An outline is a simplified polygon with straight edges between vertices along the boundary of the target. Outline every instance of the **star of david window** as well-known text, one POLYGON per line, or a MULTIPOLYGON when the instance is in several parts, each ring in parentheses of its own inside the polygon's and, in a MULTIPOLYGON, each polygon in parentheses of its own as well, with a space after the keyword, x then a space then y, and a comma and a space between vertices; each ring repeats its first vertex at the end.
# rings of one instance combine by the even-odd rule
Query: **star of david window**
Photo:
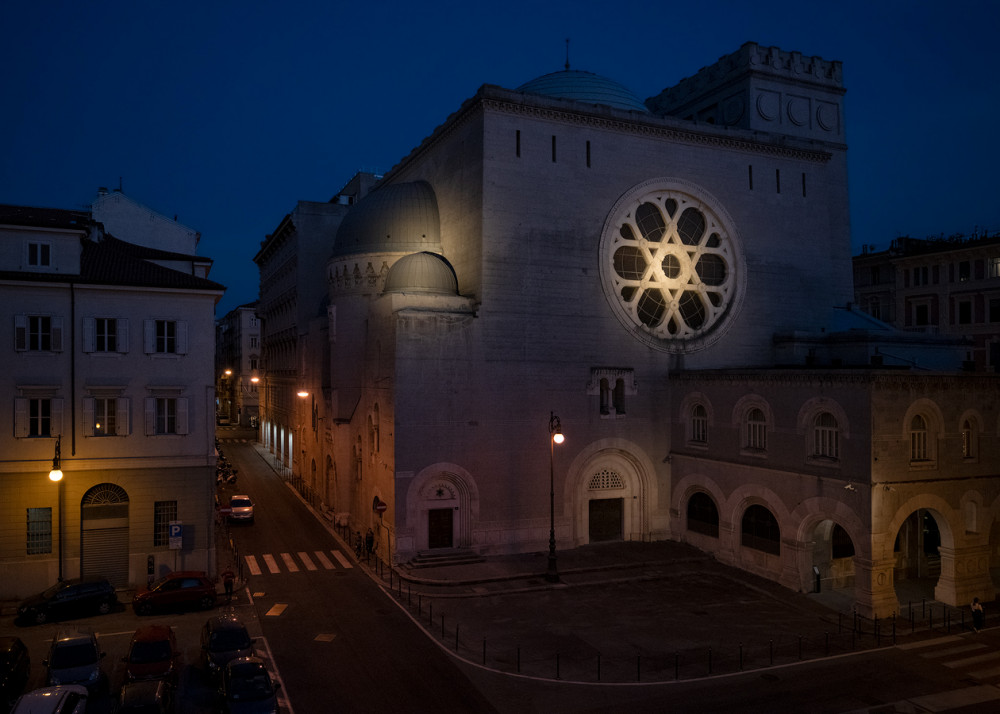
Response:
POLYGON ((601 276, 606 294, 619 319, 637 338, 657 348, 675 352, 688 352, 706 347, 720 337, 737 312, 743 289, 742 260, 738 238, 724 209, 697 187, 682 181, 658 179, 637 186, 620 199, 608 217, 601 240, 601 276))

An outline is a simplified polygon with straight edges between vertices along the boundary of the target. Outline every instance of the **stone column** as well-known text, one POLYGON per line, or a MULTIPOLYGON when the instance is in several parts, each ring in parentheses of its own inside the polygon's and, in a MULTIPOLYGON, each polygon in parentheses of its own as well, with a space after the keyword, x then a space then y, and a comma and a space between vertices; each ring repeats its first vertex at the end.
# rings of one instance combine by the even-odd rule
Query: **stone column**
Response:
POLYGON ((986 602, 992 601, 996 593, 989 571, 990 553, 989 544, 950 548, 942 546, 938 548, 941 560, 941 573, 934 591, 935 599, 946 604, 959 607, 969 604, 975 596, 986 602))
POLYGON ((886 618, 899 611, 899 603, 895 592, 893 571, 895 563, 893 558, 876 561, 869 560, 856 556, 854 560, 855 574, 855 607, 859 614, 871 618, 875 617, 886 618))

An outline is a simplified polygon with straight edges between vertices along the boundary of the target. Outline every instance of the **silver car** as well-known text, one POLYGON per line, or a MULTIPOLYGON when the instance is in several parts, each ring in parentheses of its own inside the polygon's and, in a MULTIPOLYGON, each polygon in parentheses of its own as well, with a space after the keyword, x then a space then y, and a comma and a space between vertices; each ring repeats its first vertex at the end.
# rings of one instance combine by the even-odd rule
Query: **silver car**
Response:
POLYGON ((231 522, 244 522, 253 523, 254 519, 254 506, 250 496, 243 494, 233 495, 230 500, 230 512, 228 517, 231 522))

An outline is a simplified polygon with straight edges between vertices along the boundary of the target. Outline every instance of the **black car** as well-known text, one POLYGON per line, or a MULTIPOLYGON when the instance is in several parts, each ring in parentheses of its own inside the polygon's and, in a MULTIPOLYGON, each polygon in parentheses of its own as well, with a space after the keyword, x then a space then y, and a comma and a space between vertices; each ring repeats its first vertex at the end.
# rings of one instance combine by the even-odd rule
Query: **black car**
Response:
POLYGON ((202 658, 206 671, 216 677, 228 662, 236 658, 253 656, 255 640, 250 637, 243 623, 234 615, 220 615, 208 619, 203 627, 201 636, 202 658))
POLYGON ((111 612, 118 604, 117 596, 113 587, 106 579, 99 577, 62 580, 41 593, 25 599, 18 605, 17 618, 19 622, 40 624, 51 621, 111 612))
POLYGON ((30 658, 27 648, 20 638, 16 637, 6 636, 0 638, 0 706, 8 710, 24 689, 30 673, 30 658))
POLYGON ((278 711, 277 694, 280 685, 273 682, 262 659, 255 657, 242 657, 230 661, 224 668, 220 693, 223 701, 223 711, 229 714, 273 714, 278 711))
POLYGON ((119 695, 118 714, 168 714, 173 711, 174 690, 170 684, 162 680, 146 680, 124 684, 119 695))

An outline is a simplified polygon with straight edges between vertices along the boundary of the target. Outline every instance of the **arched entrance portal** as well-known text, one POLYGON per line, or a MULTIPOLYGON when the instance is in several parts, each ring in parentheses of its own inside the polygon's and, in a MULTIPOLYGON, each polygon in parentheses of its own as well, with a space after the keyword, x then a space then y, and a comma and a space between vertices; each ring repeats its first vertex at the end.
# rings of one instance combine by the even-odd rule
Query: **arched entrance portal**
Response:
POLYGON ((407 500, 407 522, 415 524, 414 542, 415 550, 458 548, 467 548, 473 545, 472 529, 479 512, 479 496, 474 481, 468 472, 453 464, 437 464, 423 470, 415 477, 413 487, 415 495, 407 500))
POLYGON ((895 560, 894 573, 894 583, 897 597, 901 603, 922 599, 935 599, 935 590, 941 574, 941 560, 940 547, 942 543, 942 536, 937 513, 928 509, 917 509, 904 520, 896 534, 893 549, 893 555, 895 560))
POLYGON ((576 476, 567 480, 564 502, 572 508, 573 522, 573 542, 579 545, 591 543, 636 540, 644 540, 649 532, 648 502, 654 497, 648 476, 652 469, 639 450, 607 446, 608 442, 596 444, 593 453, 582 453, 569 470, 576 476))
POLYGON ((852 598, 855 585, 855 571, 854 566, 855 546, 847 530, 833 520, 827 519, 816 524, 811 537, 811 560, 814 577, 812 587, 813 592, 836 591, 843 591, 852 598))
POLYGON ((83 577, 104 576, 114 587, 126 587, 129 581, 129 500, 126 491, 116 484, 104 483, 93 487, 85 493, 81 503, 81 573, 83 577))

